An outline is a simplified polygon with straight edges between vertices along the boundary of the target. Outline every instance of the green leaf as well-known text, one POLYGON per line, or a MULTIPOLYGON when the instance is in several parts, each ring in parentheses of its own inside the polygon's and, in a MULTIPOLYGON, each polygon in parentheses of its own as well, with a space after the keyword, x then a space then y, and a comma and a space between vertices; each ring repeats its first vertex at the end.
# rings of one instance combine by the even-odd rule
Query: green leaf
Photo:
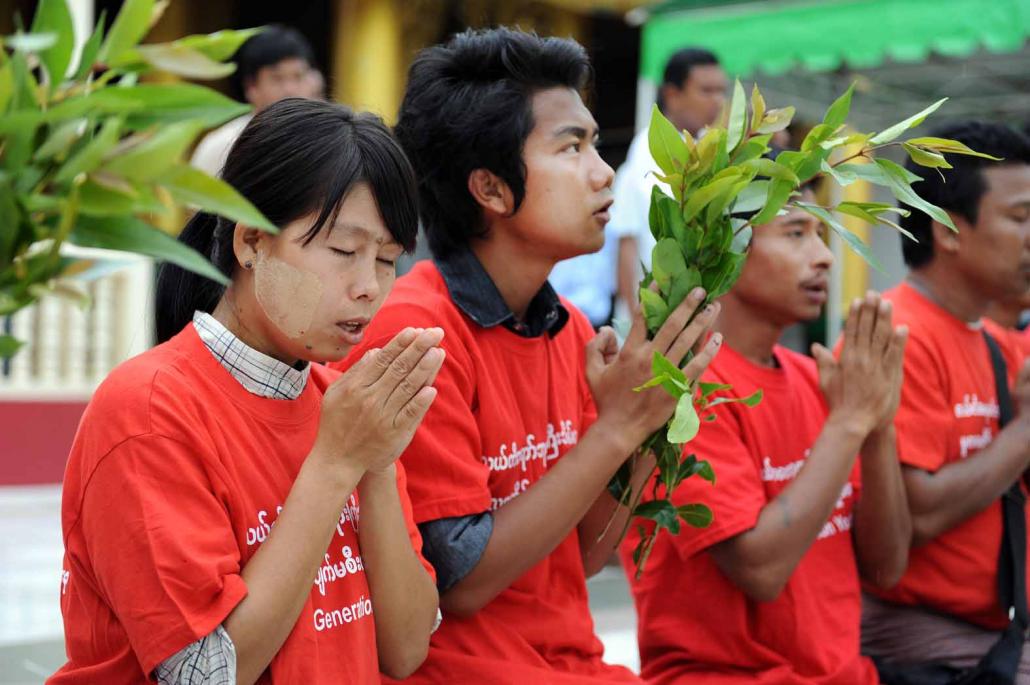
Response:
POLYGON ((673 504, 666 500, 652 500, 638 505, 633 513, 634 515, 655 521, 659 527, 666 528, 678 532, 679 528, 679 521, 678 510, 673 504))
POLYGON ((692 290, 702 284, 702 278, 700 273, 695 266, 689 266, 683 274, 673 280, 668 297, 668 306, 671 312, 683 302, 692 290))
POLYGON ((733 214, 743 214, 760 210, 765 204, 767 200, 771 182, 767 180, 752 181, 737 197, 733 207, 733 214))
POLYGON ((959 141, 934 137, 921 137, 908 140, 906 143, 928 149, 938 153, 959 154, 980 157, 995 161, 1002 161, 1002 158, 995 157, 987 154, 975 151, 959 141))
POLYGON ((7 266, 15 254, 19 233, 19 212, 15 197, 15 193, 7 179, 3 177, 0 181, 0 270, 7 266))
POLYGON ((756 132, 757 128, 761 123, 766 111, 766 104, 763 97, 760 92, 756 81, 753 85, 751 97, 752 113, 752 133, 756 132))
POLYGON ((49 77, 49 85, 51 92, 63 82, 71 60, 74 46, 74 28, 71 14, 65 0, 40 0, 34 18, 31 30, 34 33, 53 33, 57 38, 52 46, 40 52, 39 57, 49 77))
POLYGON ((674 444, 682 444, 690 441, 695 437, 700 427, 700 420, 693 403, 692 393, 687 393, 679 397, 674 414, 667 431, 667 439, 674 444))
POLYGON ((914 162, 922 166, 934 168, 953 168, 951 164, 947 162, 944 156, 941 154, 923 149, 907 142, 903 142, 902 146, 914 162))
POLYGON ((699 382, 698 385, 702 396, 707 398, 708 397, 716 392, 718 392, 732 389, 732 386, 728 384, 705 382, 699 382))
POLYGON ((194 49, 170 43, 142 45, 122 55, 133 56, 162 71, 186 78, 195 79, 218 79, 232 74, 235 70, 235 64, 218 62, 194 49))
POLYGON ((154 6, 154 0, 125 0, 98 54, 98 59, 103 62, 114 62, 120 57, 122 53, 135 47, 148 31, 154 6))
POLYGON ((128 113, 127 125, 134 130, 141 130, 156 125, 166 125, 192 119, 203 127, 213 127, 249 111, 250 107, 232 100, 212 89, 194 84, 178 83, 174 84, 143 84, 126 87, 110 87, 95 91, 87 95, 70 98, 50 110, 47 115, 47 120, 93 115, 128 113))
POLYGON ((892 141, 905 131, 915 127, 922 123, 924 119, 938 109, 949 98, 943 98, 914 115, 892 126, 873 136, 869 142, 874 145, 878 145, 892 141))
POLYGON ((78 141, 85 131, 88 123, 86 119, 74 119, 65 122, 55 128, 40 147, 36 151, 33 160, 38 161, 48 160, 56 157, 63 158, 74 143, 78 141))
POLYGON ((734 164, 741 164, 750 160, 761 157, 770 150, 768 144, 772 137, 772 134, 766 134, 752 137, 739 146, 732 156, 732 160, 734 164))
POLYGON ((703 273, 705 279, 704 286, 710 299, 715 299, 729 291, 738 279, 746 259, 746 255, 728 251, 722 254, 716 267, 703 273))
POLYGON ((262 27, 237 30, 222 30, 209 34, 201 34, 191 35, 177 40, 172 44, 196 50, 212 60, 222 62, 230 59, 244 42, 264 30, 262 27))
POLYGON ((680 384, 686 386, 688 382, 684 372, 675 364, 667 358, 659 351, 655 350, 652 359, 652 372, 655 376, 666 375, 673 379, 677 380, 680 384))
POLYGON ((699 528, 704 528, 709 526, 715 518, 710 508, 703 504, 696 503, 694 504, 688 504, 678 507, 678 513, 683 522, 692 527, 699 528))
POLYGON ((91 72, 96 61, 103 39, 105 26, 106 10, 102 10, 96 24, 93 32, 85 43, 80 54, 79 63, 73 78, 75 80, 80 80, 91 72))
POLYGON ((4 50, 0 48, 0 116, 4 113, 14 94, 14 77, 11 64, 4 50))
POLYGON ((82 247, 102 248, 136 253, 173 263, 223 285, 228 285, 229 279, 217 269, 201 254, 167 234, 134 217, 110 217, 100 218, 80 216, 69 237, 69 241, 82 247))
POLYGON ((108 157, 102 168, 104 172, 120 175, 136 181, 153 181, 182 159, 185 153, 197 136, 201 127, 195 122, 187 120, 163 127, 151 134, 143 134, 140 141, 126 148, 114 151, 108 157))
POLYGON ((768 110, 765 115, 760 124, 755 130, 756 133, 769 134, 777 132, 786 129, 790 124, 796 109, 792 106, 787 107, 768 110))
POLYGON ((933 219, 955 231, 958 231, 952 220, 946 211, 928 202, 922 198, 911 188, 909 179, 912 175, 901 166, 889 160, 877 158, 874 163, 884 172, 889 183, 888 187, 898 200, 925 213, 933 219))
POLYGON ((668 294, 672 281, 682 275, 686 270, 686 264, 678 243, 674 238, 664 238, 657 242, 652 252, 652 273, 655 280, 664 294, 668 294))
POLYGON ((197 206, 206 211, 222 216, 250 227, 258 228, 273 233, 278 233, 278 228, 272 223, 255 207, 229 184, 188 165, 178 165, 158 179, 159 183, 168 189, 174 199, 183 203, 197 206))
POLYGON ((113 117, 105 121, 96 135, 70 158, 60 169, 54 179, 59 183, 69 182, 80 173, 91 171, 99 166, 103 158, 117 143, 122 121, 113 117))
POLYGON ((831 127, 825 124, 818 124, 811 129, 803 141, 801 147, 801 152, 807 153, 819 147, 836 132, 836 128, 831 127))
POLYGON ((734 235, 730 247, 731 251, 738 254, 746 255, 753 235, 753 228, 749 225, 742 225, 734 228, 734 235))
POLYGON ((852 95, 856 84, 853 82, 844 94, 839 97, 828 109, 825 115, 822 123, 832 129, 835 130, 845 123, 845 121, 850 111, 852 95))
POLYGON ((778 179, 788 181, 796 185, 800 184, 800 180, 795 172, 790 168, 776 161, 766 158, 752 159, 742 165, 752 170, 758 175, 774 179, 778 179))
POLYGON ((666 238, 675 237, 678 233, 677 228, 686 228, 680 212, 679 205, 671 198, 667 196, 656 183, 652 186, 648 220, 652 234, 656 241, 666 238))
POLYGON ((735 150, 742 140, 747 129, 747 107, 745 94, 739 79, 735 81, 728 119, 726 150, 731 151, 735 150))
POLYGON ((700 168, 705 169, 710 169, 714 170, 714 163, 721 147, 724 147, 726 131, 723 129, 713 127, 708 129, 698 142, 696 150, 700 168))
POLYGON ((689 223, 697 214, 701 210, 722 193, 728 190, 740 180, 739 175, 728 175, 713 181, 695 190, 686 201, 683 211, 683 219, 689 223))
POLYGON ((24 345, 24 342, 17 339, 12 336, 4 334, 5 335, 0 335, 0 359, 7 359, 13 357, 16 352, 24 345))
POLYGON ((669 311, 668 306, 659 294, 645 287, 640 289, 639 294, 642 309, 648 329, 652 333, 657 331, 668 317, 669 311))
POLYGON ((795 186, 791 182, 777 179, 771 182, 769 188, 766 202, 762 210, 755 216, 751 220, 753 225, 758 226, 772 220, 779 212, 787 202, 794 190, 795 186))
POLYGON ((656 103, 653 107, 648 133, 648 139, 649 149, 654 160, 660 169, 667 175, 675 173, 684 169, 689 161, 690 155, 686 144, 677 129, 661 112, 656 103))
POLYGON ((844 226, 829 212, 824 208, 806 203, 798 202, 798 207, 819 219, 841 237, 849 247, 862 257, 869 264, 882 273, 884 272, 883 267, 872 253, 870 247, 844 226))
POLYGON ((20 32, 13 35, 3 37, 3 44, 17 53, 28 54, 26 53, 37 54, 49 49, 57 44, 58 40, 57 34, 53 32, 41 33, 28 33, 20 32))

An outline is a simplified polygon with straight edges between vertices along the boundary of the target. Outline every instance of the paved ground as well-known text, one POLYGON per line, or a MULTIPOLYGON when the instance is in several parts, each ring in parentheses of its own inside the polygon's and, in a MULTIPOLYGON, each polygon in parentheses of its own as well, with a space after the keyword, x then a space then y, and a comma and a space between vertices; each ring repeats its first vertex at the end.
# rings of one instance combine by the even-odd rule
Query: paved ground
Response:
MULTIPOLYGON (((62 549, 59 518, 60 494, 58 486, 22 486, 18 487, 0 487, 0 685, 34 685, 40 683, 63 663, 64 655, 58 597, 62 549)), ((635 617, 624 576, 618 568, 608 568, 589 581, 591 601, 598 632, 605 645, 607 661, 638 667, 635 634, 635 617)))

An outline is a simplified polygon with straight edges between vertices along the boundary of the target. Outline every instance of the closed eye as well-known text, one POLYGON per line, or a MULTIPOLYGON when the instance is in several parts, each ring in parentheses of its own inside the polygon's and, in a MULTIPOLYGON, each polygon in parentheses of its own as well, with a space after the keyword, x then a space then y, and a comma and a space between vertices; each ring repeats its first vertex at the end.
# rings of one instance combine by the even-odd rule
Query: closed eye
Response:
POLYGON ((331 247, 332 252, 338 255, 348 257, 354 256, 354 252, 331 247))

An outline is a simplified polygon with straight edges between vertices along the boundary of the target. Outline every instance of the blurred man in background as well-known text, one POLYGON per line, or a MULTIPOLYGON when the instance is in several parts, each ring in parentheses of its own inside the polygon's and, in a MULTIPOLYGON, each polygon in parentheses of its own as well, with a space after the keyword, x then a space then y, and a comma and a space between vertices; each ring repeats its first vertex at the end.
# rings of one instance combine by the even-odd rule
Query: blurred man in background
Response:
POLYGON ((191 160, 192 165, 216 177, 220 173, 230 147, 254 114, 280 100, 290 97, 324 98, 324 78, 315 66, 312 48, 304 36, 294 28, 272 24, 245 42, 233 57, 238 67, 234 76, 237 88, 247 102, 254 107, 252 111, 225 124, 207 135, 198 145, 191 160))

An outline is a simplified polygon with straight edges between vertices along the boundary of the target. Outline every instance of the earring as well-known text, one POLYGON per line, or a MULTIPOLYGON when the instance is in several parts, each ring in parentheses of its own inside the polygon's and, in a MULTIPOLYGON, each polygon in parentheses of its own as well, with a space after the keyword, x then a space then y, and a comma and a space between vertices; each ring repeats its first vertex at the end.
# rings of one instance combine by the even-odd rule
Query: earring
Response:
POLYGON ((249 260, 244 263, 244 267, 247 269, 251 269, 253 265, 251 261, 250 262, 249 260))

